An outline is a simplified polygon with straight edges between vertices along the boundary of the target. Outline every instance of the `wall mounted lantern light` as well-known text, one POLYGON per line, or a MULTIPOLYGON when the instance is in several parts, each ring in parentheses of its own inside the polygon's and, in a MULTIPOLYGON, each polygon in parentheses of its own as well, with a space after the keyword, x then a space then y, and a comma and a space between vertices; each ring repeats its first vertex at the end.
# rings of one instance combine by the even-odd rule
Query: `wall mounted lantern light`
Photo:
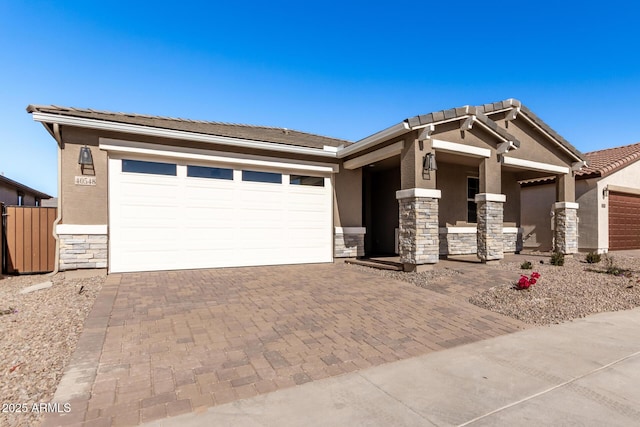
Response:
POLYGON ((609 193, 608 187, 604 187, 602 192, 603 198, 603 199, 608 197, 609 193))
POLYGON ((428 153, 424 156, 423 161, 423 171, 425 172, 436 171, 437 169, 437 165, 435 157, 435 153, 428 153))
POLYGON ((78 160, 78 164, 81 165, 81 169, 83 174, 86 167, 87 168, 93 170, 93 162, 92 155, 91 151, 89 147, 85 145, 85 146, 80 148, 79 158, 78 160))

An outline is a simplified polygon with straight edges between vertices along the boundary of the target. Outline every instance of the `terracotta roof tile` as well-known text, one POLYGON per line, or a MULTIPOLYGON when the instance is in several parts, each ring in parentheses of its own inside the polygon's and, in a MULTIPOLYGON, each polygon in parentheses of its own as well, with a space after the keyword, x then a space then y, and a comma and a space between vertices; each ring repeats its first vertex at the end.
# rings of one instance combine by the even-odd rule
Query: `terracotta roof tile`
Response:
POLYGON ((637 143, 629 145, 606 149, 585 153, 585 158, 589 164, 576 174, 576 176, 582 178, 601 177, 606 176, 623 168, 640 159, 640 143, 637 143))

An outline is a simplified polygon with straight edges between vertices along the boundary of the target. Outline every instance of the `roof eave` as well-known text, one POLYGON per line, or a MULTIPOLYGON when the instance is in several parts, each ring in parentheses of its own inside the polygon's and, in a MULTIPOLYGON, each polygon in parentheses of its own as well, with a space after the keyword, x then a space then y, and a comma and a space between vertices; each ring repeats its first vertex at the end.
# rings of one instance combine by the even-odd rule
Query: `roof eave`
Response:
POLYGON ((330 158, 336 158, 336 152, 315 148, 297 146, 265 141, 257 141, 240 138, 229 137, 198 133, 180 130, 176 130, 110 121, 75 117, 59 114, 47 113, 39 111, 36 106, 29 105, 26 110, 31 113, 34 121, 45 123, 56 123, 60 125, 74 126, 91 129, 120 132, 140 135, 160 137, 223 145, 288 153, 309 155, 330 158))
POLYGON ((488 117, 476 111, 475 107, 469 106, 465 106, 452 109, 412 117, 358 141, 338 152, 338 157, 342 158, 365 150, 380 143, 396 138, 411 131, 424 129, 430 126, 434 126, 446 123, 472 118, 472 123, 477 123, 490 133, 504 142, 512 142, 516 147, 520 147, 520 142, 506 131, 500 128, 488 117))

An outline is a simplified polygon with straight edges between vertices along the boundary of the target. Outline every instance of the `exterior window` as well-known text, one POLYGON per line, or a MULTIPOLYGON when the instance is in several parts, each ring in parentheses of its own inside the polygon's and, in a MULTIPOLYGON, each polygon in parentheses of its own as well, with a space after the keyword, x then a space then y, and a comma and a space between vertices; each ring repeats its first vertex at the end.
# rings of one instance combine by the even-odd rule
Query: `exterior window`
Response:
POLYGON ((299 175, 290 175, 290 184, 295 185, 313 186, 324 187, 324 178, 322 177, 309 176, 299 175))
POLYGON ((227 180, 233 180, 233 169, 211 167, 207 167, 195 166, 187 165, 187 176, 192 177, 227 180))
POLYGON ((122 171, 132 173, 152 174, 161 175, 176 176, 176 164, 131 160, 122 160, 122 171))
POLYGON ((264 172, 244 170, 242 172, 242 180, 245 181, 257 182, 270 183, 282 183, 282 175, 278 173, 264 172))
POLYGON ((477 210, 475 201, 475 197, 479 192, 479 178, 473 177, 467 177, 467 222, 472 223, 477 223, 477 210))
POLYGON ((20 206, 24 206, 25 201, 24 200, 24 193, 20 192, 18 192, 17 195, 17 205, 20 206))

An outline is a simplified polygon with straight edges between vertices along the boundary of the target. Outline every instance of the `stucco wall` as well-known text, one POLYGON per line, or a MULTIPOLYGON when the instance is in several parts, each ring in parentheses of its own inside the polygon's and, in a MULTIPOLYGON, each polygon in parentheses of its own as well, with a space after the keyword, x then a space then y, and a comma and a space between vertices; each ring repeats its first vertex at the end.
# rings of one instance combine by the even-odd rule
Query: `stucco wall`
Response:
POLYGON ((467 222, 467 177, 478 177, 478 169, 471 166, 458 165, 447 163, 438 163, 437 177, 438 187, 441 191, 441 198, 439 201, 439 226, 454 225, 467 222))
POLYGON ((502 192, 500 193, 506 195, 506 201, 503 205, 503 213, 504 223, 513 226, 519 226, 520 222, 520 186, 517 180, 516 174, 509 172, 502 172, 502 192))
POLYGON ((519 140, 521 144, 519 148, 508 152, 507 156, 516 158, 570 167, 574 160, 555 144, 535 130, 525 119, 518 117, 514 120, 507 123, 504 119, 504 113, 489 116, 495 122, 519 140))
POLYGON ((335 175, 334 184, 334 225, 337 227, 358 227, 362 226, 362 169, 350 170, 341 168, 340 172, 335 175))
POLYGON ((65 145, 61 157, 62 165, 60 174, 62 191, 62 223, 69 224, 107 224, 107 191, 108 187, 107 170, 107 153, 98 149, 98 135, 93 131, 82 129, 64 127, 62 133, 63 140, 65 145), (96 186, 75 185, 75 176, 82 176, 81 168, 78 162, 80 148, 86 144, 91 150, 94 166, 96 182, 96 186))
POLYGON ((553 205, 555 201, 555 184, 526 187, 521 188, 521 226, 523 230, 523 244, 524 248, 544 251, 548 251, 552 249, 551 213, 553 205))
POLYGON ((596 178, 587 180, 580 180, 576 181, 576 201, 579 205, 578 214, 579 227, 578 228, 578 246, 581 251, 598 251, 602 252, 604 248, 599 245, 600 234, 598 222, 598 214, 599 204, 605 202, 602 197, 598 198, 598 187, 596 178))

